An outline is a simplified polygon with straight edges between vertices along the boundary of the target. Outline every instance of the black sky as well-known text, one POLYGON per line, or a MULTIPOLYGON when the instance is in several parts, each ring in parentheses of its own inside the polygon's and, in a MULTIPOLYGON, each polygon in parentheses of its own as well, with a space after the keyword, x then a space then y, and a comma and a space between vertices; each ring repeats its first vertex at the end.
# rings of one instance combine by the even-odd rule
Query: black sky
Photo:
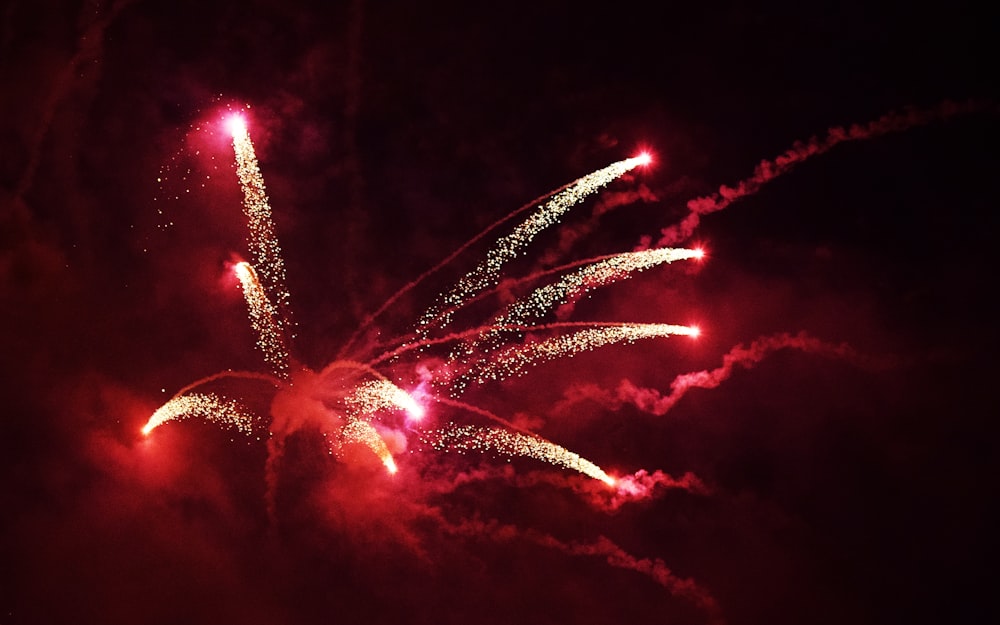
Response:
MULTIPOLYGON (((992 564, 996 554, 996 268, 996 20, 977 4, 848 3, 620 3, 586 9, 572 2, 512 2, 488 7, 466 2, 42 2, 0 3, 0 359, 5 405, 0 422, 0 623, 622 623, 980 623, 994 613, 992 564), (468 400, 524 424, 621 476, 643 470, 696 475, 705 488, 664 490, 612 510, 587 480, 532 461, 406 452, 391 480, 365 460, 332 460, 314 431, 291 437, 279 473, 276 522, 266 515, 264 443, 193 420, 165 425, 144 441, 138 431, 155 408, 186 383, 226 368, 265 370, 226 262, 247 255, 240 196, 225 138, 212 130, 225 110, 246 105, 285 258, 298 328, 297 355, 313 369, 327 364, 367 312, 485 227, 528 200, 645 147, 658 161, 574 210, 560 229, 542 234, 515 270, 526 271, 561 252, 563 261, 629 250, 686 215, 686 202, 748 177, 759 163, 838 126, 868 123, 891 111, 937 110, 945 100, 978 108, 884 136, 837 145, 719 212, 704 217, 693 238, 710 252, 705 264, 661 267, 596 293, 575 308, 573 319, 698 323, 704 335, 602 349, 474 392, 468 400), (842 350, 779 349, 710 389, 694 389, 659 417, 612 397, 623 381, 666 394, 679 374, 720 367, 729 349, 766 336, 801 333, 842 350), (693 588, 656 583, 666 568, 693 588), (614 194, 636 192, 645 199, 615 207, 614 194)), ((481 245, 399 301, 376 325, 388 336, 403 333, 434 296, 477 262, 481 245)), ((466 419, 442 410, 432 419, 466 419)))

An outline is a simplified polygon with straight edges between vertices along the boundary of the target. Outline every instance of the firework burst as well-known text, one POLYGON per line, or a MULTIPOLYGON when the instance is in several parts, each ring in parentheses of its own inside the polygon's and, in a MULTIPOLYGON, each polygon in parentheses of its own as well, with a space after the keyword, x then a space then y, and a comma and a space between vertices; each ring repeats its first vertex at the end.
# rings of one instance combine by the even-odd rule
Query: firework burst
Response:
MULTIPOLYGON (((827 139, 797 147, 772 163, 765 160, 750 179, 688 203, 689 215, 676 226, 663 231, 657 247, 650 248, 653 237, 644 237, 639 250, 582 260, 518 277, 504 274, 510 264, 545 229, 556 225, 571 208, 625 174, 652 161, 648 152, 610 164, 511 212, 391 296, 345 341, 336 360, 316 372, 295 360, 289 292, 263 179, 244 117, 232 116, 228 121, 249 232, 247 239, 252 261, 232 265, 247 302, 249 318, 269 373, 224 371, 187 385, 153 413, 141 431, 145 436, 169 422, 196 417, 249 434, 260 434, 262 419, 233 398, 205 389, 226 378, 253 380, 273 391, 267 433, 268 512, 275 518, 276 472, 287 436, 307 426, 323 433, 332 454, 343 458, 352 446, 374 456, 391 476, 408 468, 402 452, 526 458, 586 476, 584 492, 602 491, 597 506, 613 510, 626 501, 647 497, 657 487, 702 492, 705 488, 693 474, 680 479, 639 469, 633 475, 613 476, 593 461, 463 397, 469 389, 528 374, 536 365, 611 346, 678 336, 697 337, 701 331, 696 326, 658 323, 564 321, 566 311, 585 294, 666 263, 703 260, 703 250, 669 247, 688 238, 702 217, 746 196, 807 158, 826 152, 840 142, 867 139, 963 111, 947 105, 939 110, 887 116, 866 126, 830 130, 827 139), (522 220, 497 238, 480 262, 442 293, 415 320, 409 331, 391 340, 354 347, 361 333, 405 294, 487 236, 523 214, 522 220), (476 316, 472 304, 507 293, 514 285, 528 293, 463 327, 458 320, 476 316), (435 424, 442 411, 450 416, 435 424), (474 421, 491 420, 489 427, 474 421)), ((760 339, 747 348, 735 347, 719 369, 677 376, 667 397, 654 390, 625 385, 613 392, 583 385, 569 391, 559 411, 584 398, 614 407, 628 402, 653 414, 664 414, 690 388, 715 388, 737 364, 748 368, 775 349, 794 348, 852 360, 852 350, 803 336, 779 335, 760 339)), ((610 564, 642 572, 676 594, 700 604, 713 622, 720 611, 711 596, 691 580, 674 577, 660 561, 637 560, 609 541, 575 545, 528 531, 523 537, 572 555, 604 555, 610 564)), ((453 526, 442 520, 442 527, 457 535, 472 532, 504 541, 519 533, 518 529, 469 521, 453 526)))
MULTIPOLYGON (((444 332, 460 309, 494 290, 505 266, 543 230, 555 224, 574 206, 633 169, 651 163, 648 153, 614 163, 587 175, 546 196, 534 206, 522 207, 489 230, 529 207, 532 211, 507 234, 499 237, 483 259, 419 317, 410 334, 380 347, 380 353, 360 348, 353 356, 368 357, 367 365, 344 357, 316 373, 295 362, 289 352, 290 307, 284 265, 262 176, 245 120, 241 115, 231 115, 226 122, 232 143, 249 233, 248 242, 253 262, 237 262, 233 267, 246 299, 250 322, 271 375, 257 375, 278 391, 272 405, 271 448, 280 450, 283 437, 308 421, 327 436, 331 453, 340 455, 345 445, 357 443, 371 450, 392 474, 400 470, 379 428, 405 415, 408 424, 422 420, 428 403, 438 402, 511 425, 501 417, 457 400, 471 383, 481 384, 525 373, 535 365, 609 345, 677 335, 697 336, 697 329, 681 325, 621 323, 540 322, 558 305, 570 302, 589 291, 657 265, 701 256, 700 251, 671 248, 613 255, 581 262, 524 278, 536 282, 556 272, 563 275, 500 312, 489 323, 470 329, 444 332), (424 391, 405 390, 402 381, 392 380, 377 367, 391 361, 395 370, 421 371, 424 391), (430 347, 451 346, 451 358, 434 357, 430 347), (302 404, 314 409, 301 411, 302 404)), ((580 472, 613 487, 616 481, 593 462, 535 434, 500 428, 452 425, 442 429, 414 430, 429 450, 473 450, 505 456, 523 456, 580 472)), ((247 431, 251 416, 234 400, 196 391, 220 378, 248 375, 223 372, 189 385, 156 411, 143 429, 144 435, 172 420, 195 416, 247 431)))

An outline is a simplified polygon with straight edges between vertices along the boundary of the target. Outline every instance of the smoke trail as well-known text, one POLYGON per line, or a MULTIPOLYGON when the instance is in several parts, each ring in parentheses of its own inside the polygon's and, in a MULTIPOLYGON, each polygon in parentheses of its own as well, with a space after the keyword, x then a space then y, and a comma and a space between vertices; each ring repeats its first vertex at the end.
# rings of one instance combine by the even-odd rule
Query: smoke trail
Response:
POLYGON ((553 410, 558 413, 565 413, 571 405, 587 400, 594 401, 608 408, 617 409, 626 404, 630 404, 645 412, 659 416, 665 415, 692 388, 715 388, 731 376, 736 367, 751 368, 776 351, 783 349, 796 349, 804 352, 842 360, 862 368, 883 368, 892 364, 892 359, 878 358, 863 355, 847 344, 832 344, 810 336, 803 331, 796 335, 782 333, 757 338, 748 347, 741 344, 734 346, 723 358, 721 366, 711 370, 705 370, 678 375, 670 385, 670 393, 666 395, 655 389, 638 387, 628 380, 623 380, 614 392, 591 385, 576 386, 566 391, 565 397, 553 410))
POLYGON ((464 471, 432 485, 435 493, 440 494, 450 493, 467 484, 491 480, 501 480, 519 488, 529 488, 542 484, 571 490, 586 500, 591 506, 606 512, 615 512, 627 503, 648 500, 666 491, 681 490, 697 495, 711 495, 711 491, 693 472, 686 472, 678 478, 658 470, 651 473, 642 468, 634 474, 615 478, 615 487, 610 489, 598 481, 574 474, 554 473, 550 471, 533 471, 526 473, 517 473, 509 463, 501 466, 484 466, 464 471))
POLYGON ((705 613, 709 623, 719 625, 724 622, 720 606, 711 594, 691 579, 679 577, 672 572, 661 559, 638 558, 628 553, 608 538, 601 536, 592 542, 563 542, 550 535, 533 530, 521 530, 516 526, 502 523, 496 520, 483 521, 478 519, 467 519, 456 524, 441 520, 445 530, 455 534, 470 537, 485 537, 497 542, 504 543, 518 539, 525 540, 573 556, 590 556, 604 558, 610 566, 633 571, 643 574, 667 590, 671 595, 682 598, 696 605, 705 613))
MULTIPOLYGON (((750 177, 740 181, 731 187, 723 184, 716 193, 687 201, 688 213, 679 223, 662 230, 660 239, 656 242, 655 247, 674 245, 689 238, 700 223, 701 216, 720 211, 739 199, 755 193, 765 184, 786 173, 802 162, 825 153, 843 142, 872 139, 891 133, 900 132, 954 116, 984 110, 986 105, 972 101, 961 103, 946 101, 933 108, 923 109, 909 109, 901 113, 891 112, 864 125, 855 124, 847 128, 838 126, 828 129, 825 138, 813 137, 804 142, 797 142, 783 154, 772 160, 764 160, 759 163, 750 177)), ((649 247, 650 237, 645 237, 640 243, 641 248, 649 247)))
MULTIPOLYGON (((348 197, 344 227, 346 231, 341 239, 350 250, 347 258, 359 256, 359 243, 368 239, 367 231, 370 226, 368 212, 364 210, 365 180, 357 137, 363 94, 363 45, 365 8, 363 0, 351 0, 348 12, 347 35, 346 47, 347 53, 344 81, 345 95, 343 113, 344 125, 343 129, 344 169, 348 197)), ((356 263, 344 263, 342 278, 346 284, 357 284, 368 278, 360 275, 356 263)), ((359 298, 349 298, 354 313, 358 318, 364 313, 359 298)))

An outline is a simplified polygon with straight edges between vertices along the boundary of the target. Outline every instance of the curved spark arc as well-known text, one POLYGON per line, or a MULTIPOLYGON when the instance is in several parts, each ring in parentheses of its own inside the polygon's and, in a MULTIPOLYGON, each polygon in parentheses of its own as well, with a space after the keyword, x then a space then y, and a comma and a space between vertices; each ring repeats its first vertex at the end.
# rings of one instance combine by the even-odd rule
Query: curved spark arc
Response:
POLYGON ((494 322, 498 325, 524 323, 533 318, 539 318, 549 312, 556 306, 577 298, 589 291, 629 277, 634 274, 659 265, 681 260, 702 258, 703 253, 697 249, 673 248, 657 248, 614 255, 585 266, 572 273, 565 275, 557 281, 537 288, 526 297, 512 303, 494 322))
POLYGON ((477 293, 495 282, 503 266, 511 260, 541 231, 558 222, 569 209, 629 171, 650 162, 647 154, 619 161, 576 180, 562 191, 554 195, 509 234, 500 238, 488 252, 483 260, 448 291, 439 297, 439 303, 430 308, 421 315, 418 325, 421 333, 434 324, 447 325, 450 320, 450 314, 442 311, 461 306, 477 293))
POLYGON ((212 422, 234 427, 243 434, 249 435, 253 433, 254 417, 236 401, 223 399, 214 394, 195 394, 176 396, 156 410, 142 429, 143 435, 148 435, 156 428, 169 421, 193 417, 200 417, 212 422))
MULTIPOLYGON (((608 275, 599 282, 589 278, 584 285, 587 291, 629 278, 632 272, 638 272, 656 265, 686 258, 704 259, 704 251, 699 248, 658 248, 647 250, 603 255, 569 262, 558 266, 545 269, 520 277, 505 278, 494 286, 484 290, 466 300, 463 305, 467 305, 498 293, 502 290, 533 283, 549 276, 557 275, 576 269, 586 273, 589 266, 597 266, 606 262, 611 266, 623 261, 622 265, 631 265, 632 259, 638 264, 643 257, 650 262, 647 266, 629 271, 623 271, 618 275, 608 275), (653 260, 662 254, 673 260, 653 260)), ((500 330, 528 331, 532 327, 521 323, 500 323, 497 317, 493 323, 435 338, 425 338, 415 342, 413 332, 373 343, 369 350, 381 353, 367 363, 372 365, 389 360, 400 353, 431 345, 473 338, 478 334, 486 336, 500 330)), ((459 306, 441 312, 451 316, 463 307, 459 306)), ((547 288, 543 286, 535 290, 541 290, 547 288)))
POLYGON ((463 350, 453 352, 449 359, 450 363, 479 351, 490 351, 496 347, 490 344, 491 339, 497 339, 505 326, 524 325, 549 313, 557 306, 574 301, 589 291, 602 287, 658 265, 686 259, 701 259, 704 253, 699 249, 669 248, 660 248, 613 255, 596 262, 588 264, 554 282, 537 288, 527 296, 512 303, 491 322, 498 330, 483 333, 477 340, 466 344, 463 350))
POLYGON ((257 343, 263 354, 265 360, 277 376, 283 379, 288 379, 289 355, 283 337, 277 311, 268 298, 252 265, 246 262, 239 262, 234 265, 234 270, 240 281, 247 305, 251 324, 258 336, 257 343))
POLYGON ((390 474, 397 474, 398 468, 390 451, 385 441, 374 427, 368 421, 352 418, 340 432, 344 443, 359 443, 369 448, 382 462, 390 474))
POLYGON ((492 451, 509 456, 524 456, 576 471, 595 479, 613 487, 617 481, 592 462, 556 444, 534 435, 510 431, 506 429, 467 425, 448 424, 447 426, 433 431, 426 431, 421 436, 422 441, 439 451, 467 451, 488 452, 492 451))

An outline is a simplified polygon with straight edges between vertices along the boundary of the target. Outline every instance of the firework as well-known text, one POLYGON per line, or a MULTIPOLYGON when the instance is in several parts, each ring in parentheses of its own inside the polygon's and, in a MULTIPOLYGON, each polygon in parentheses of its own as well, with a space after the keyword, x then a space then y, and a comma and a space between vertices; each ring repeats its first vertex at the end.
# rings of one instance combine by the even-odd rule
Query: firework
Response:
POLYGON ((616 481, 594 463, 558 445, 540 437, 498 428, 491 428, 478 426, 450 424, 446 427, 423 433, 422 441, 438 451, 473 452, 493 452, 509 456, 523 456, 576 471, 603 482, 609 486, 614 486, 616 481))
MULTIPOLYGON (((507 429, 451 429, 437 437, 452 450, 475 444, 509 455, 522 455, 581 472, 610 485, 615 481, 589 460, 517 427, 500 416, 455 399, 470 381, 483 382, 520 374, 531 365, 616 343, 629 343, 640 339, 697 333, 692 327, 661 324, 606 323, 602 324, 566 322, 530 325, 553 307, 593 289, 662 263, 699 256, 695 250, 667 249, 612 255, 581 262, 562 268, 575 270, 506 309, 486 325, 435 337, 455 310, 494 286, 503 267, 542 230, 556 223, 571 207, 629 171, 652 161, 648 153, 620 161, 583 177, 536 202, 517 210, 487 229, 486 233, 522 211, 534 208, 527 218, 488 250, 485 258, 421 317, 414 332, 384 346, 384 351, 366 364, 340 359, 316 373, 292 361, 288 351, 289 295, 285 286, 285 273, 263 181, 244 118, 237 115, 228 120, 249 229, 249 244, 254 263, 240 262, 233 267, 242 287, 259 347, 274 375, 223 373, 207 377, 191 385, 152 415, 144 433, 170 419, 197 416, 247 429, 252 420, 236 403, 193 392, 197 387, 225 377, 260 379, 275 387, 268 466, 269 479, 276 484, 273 474, 285 437, 307 423, 316 426, 325 436, 332 434, 336 451, 356 442, 371 450, 393 474, 398 468, 374 421, 382 420, 389 411, 404 411, 409 421, 419 421, 426 411, 415 396, 390 380, 377 368, 387 364, 412 366, 428 388, 449 390, 451 397, 429 396, 442 404, 487 416, 507 429), (501 332, 561 334, 495 351, 480 349, 459 363, 432 360, 430 366, 422 363, 423 351, 439 344, 467 341, 474 346, 501 332)), ((431 271, 456 258, 456 252, 431 271)), ((459 249, 465 250, 485 232, 459 249)))
POLYGON ((142 429, 143 435, 148 435, 156 428, 169 421, 193 417, 200 417, 212 422, 236 428, 241 433, 248 435, 253 433, 254 418, 234 400, 224 400, 213 394, 189 394, 175 397, 156 410, 142 429))
POLYGON ((251 325, 257 334, 257 343, 263 354, 265 360, 279 377, 288 378, 288 353, 284 343, 277 312, 267 296, 254 269, 249 263, 239 262, 234 265, 234 271, 239 279, 247 305, 251 325))
POLYGON ((365 420, 353 419, 341 430, 341 436, 344 444, 353 443, 361 444, 369 448, 382 462, 390 474, 395 474, 398 468, 384 440, 375 428, 365 420))
POLYGON ((362 414, 371 415, 380 411, 393 408, 403 410, 414 419, 420 419, 424 414, 424 409, 411 395, 388 380, 376 380, 363 383, 357 386, 351 396, 347 398, 347 402, 353 409, 362 414))
MULTIPOLYGON (((493 321, 493 325, 501 327, 523 325, 538 319, 551 312, 556 306, 574 301, 589 291, 629 277, 634 274, 658 265, 685 259, 701 259, 704 251, 697 249, 662 248, 614 255, 589 263, 553 283, 537 288, 526 297, 513 303, 493 321)), ((482 340, 466 346, 466 356, 484 347, 482 340)), ((499 331, 486 334, 481 338, 485 340, 496 336, 499 331)))
POLYGON ((450 316, 449 310, 459 307, 477 293, 493 284, 499 275, 502 267, 516 256, 539 232, 557 223, 568 210, 624 174, 639 166, 648 164, 651 159, 647 153, 620 161, 580 178, 561 191, 555 194, 509 234, 499 239, 476 268, 468 273, 453 287, 441 297, 439 305, 430 308, 422 315, 419 324, 422 328, 435 323, 447 324, 450 316))
POLYGON ((234 114, 228 121, 227 125, 231 135, 238 177, 244 196, 243 205, 250 233, 249 242, 255 265, 261 274, 266 292, 273 297, 278 314, 274 319, 280 328, 286 327, 290 309, 290 295, 287 289, 284 264, 271 215, 271 208, 267 197, 263 179, 244 118, 234 114))
POLYGON ((674 335, 698 336, 700 332, 698 328, 691 326, 660 324, 623 323, 611 324, 567 323, 551 323, 543 328, 583 328, 574 332, 539 341, 508 347, 464 376, 464 380, 481 383, 523 374, 527 368, 549 361, 578 354, 611 344, 630 343, 643 339, 668 337, 674 335))

